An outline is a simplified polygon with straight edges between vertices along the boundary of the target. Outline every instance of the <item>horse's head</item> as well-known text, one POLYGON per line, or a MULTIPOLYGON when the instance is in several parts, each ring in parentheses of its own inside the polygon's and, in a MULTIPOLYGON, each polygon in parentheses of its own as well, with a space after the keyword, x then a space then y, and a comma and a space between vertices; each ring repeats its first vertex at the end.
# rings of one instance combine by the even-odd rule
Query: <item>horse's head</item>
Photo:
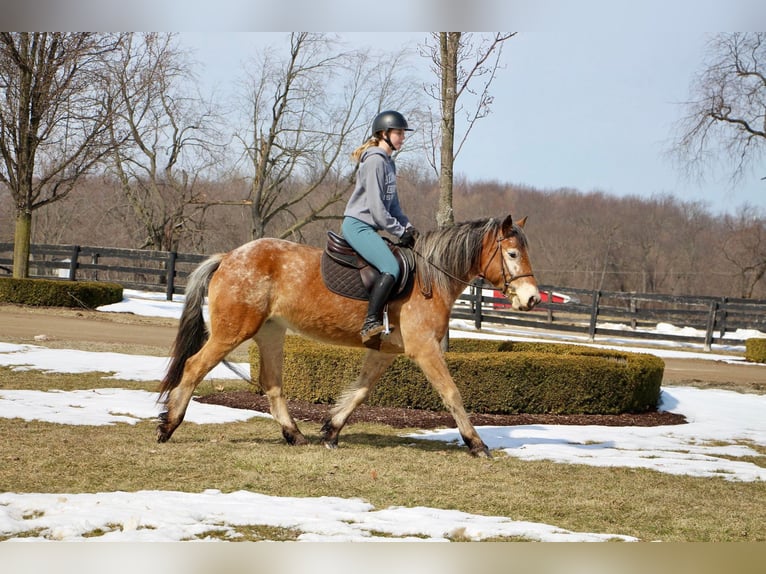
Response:
POLYGON ((484 247, 482 255, 482 276, 505 295, 515 310, 528 311, 535 307, 541 300, 529 257, 527 240, 523 230, 526 220, 526 216, 515 223, 509 214, 502 223, 498 232, 495 236, 489 236, 485 238, 484 247))

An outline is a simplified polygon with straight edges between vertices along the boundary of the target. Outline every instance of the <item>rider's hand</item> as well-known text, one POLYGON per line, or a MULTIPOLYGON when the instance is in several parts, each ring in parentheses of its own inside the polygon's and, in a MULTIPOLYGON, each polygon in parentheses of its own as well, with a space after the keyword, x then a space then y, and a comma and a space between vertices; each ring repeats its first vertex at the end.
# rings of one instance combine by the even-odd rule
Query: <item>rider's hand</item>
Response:
POLYGON ((408 226, 402 235, 399 242, 403 247, 409 248, 413 247, 420 234, 417 229, 412 226, 408 226))

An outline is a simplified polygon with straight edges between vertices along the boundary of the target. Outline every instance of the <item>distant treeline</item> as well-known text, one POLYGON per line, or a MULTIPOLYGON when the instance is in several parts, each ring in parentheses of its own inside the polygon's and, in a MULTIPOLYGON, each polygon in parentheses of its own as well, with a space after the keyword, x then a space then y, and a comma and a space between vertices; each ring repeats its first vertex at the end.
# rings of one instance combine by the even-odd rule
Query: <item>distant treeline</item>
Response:
MULTIPOLYGON (((717 215, 703 203, 687 202, 669 196, 620 198, 597 192, 585 193, 570 189, 544 190, 495 182, 471 182, 459 179, 455 184, 453 204, 456 221, 507 215, 529 216, 526 228, 531 247, 532 261, 539 282, 584 289, 765 299, 766 295, 766 214, 745 207, 734 215, 717 215)), ((137 208, 160 211, 161 205, 131 205, 115 184, 101 178, 93 178, 80 185, 66 200, 36 211, 31 243, 97 245, 128 248, 147 248, 149 235, 136 214, 137 208)), ((252 217, 242 179, 204 184, 204 196, 209 203, 188 206, 194 213, 181 228, 167 229, 175 238, 175 251, 205 254, 228 250, 252 239, 252 217)), ((403 207, 418 228, 425 231, 434 227, 438 202, 437 181, 407 168, 400 170, 400 193, 403 207)), ((327 229, 338 230, 344 202, 334 205, 335 219, 319 218, 290 239, 322 246, 327 229)), ((0 189, 0 242, 13 241, 13 206, 8 193, 0 189)), ((280 236, 290 227, 290 218, 304 217, 311 209, 298 207, 269 222, 265 235, 280 236)))

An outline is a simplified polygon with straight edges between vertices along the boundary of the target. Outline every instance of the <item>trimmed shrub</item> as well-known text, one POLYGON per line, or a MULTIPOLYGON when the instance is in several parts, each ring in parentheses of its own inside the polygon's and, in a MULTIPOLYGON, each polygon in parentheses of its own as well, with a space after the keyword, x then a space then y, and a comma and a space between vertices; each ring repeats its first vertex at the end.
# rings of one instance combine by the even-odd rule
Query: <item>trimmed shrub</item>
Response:
POLYGON ((93 308, 122 301, 123 297, 123 288, 120 284, 105 282, 91 282, 36 279, 0 278, 0 302, 6 302, 34 306, 73 307, 80 307, 93 308))
MULTIPOLYGON (((475 413, 584 414, 612 414, 656 410, 665 363, 653 355, 599 349, 576 345, 504 342, 481 340, 459 339, 451 341, 451 349, 445 356, 450 371, 460 391, 467 410, 475 413)), ((287 337, 282 387, 287 397, 318 403, 332 403, 357 378, 365 350, 325 345, 297 337, 287 337)), ((416 364, 400 355, 380 379, 367 401, 368 405, 443 410, 443 403, 416 364)), ((259 362, 257 346, 251 345, 250 355, 253 380, 257 381, 259 362)))
POLYGON ((746 346, 745 359, 750 362, 766 363, 766 338, 751 338, 746 340, 746 346))

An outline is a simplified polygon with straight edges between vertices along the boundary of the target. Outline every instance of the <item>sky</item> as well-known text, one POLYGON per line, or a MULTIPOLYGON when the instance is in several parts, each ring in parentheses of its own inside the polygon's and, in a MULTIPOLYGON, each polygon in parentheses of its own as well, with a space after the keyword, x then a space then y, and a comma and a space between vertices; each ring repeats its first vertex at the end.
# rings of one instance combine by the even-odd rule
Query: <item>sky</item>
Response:
MULTIPOLYGON (((695 31, 689 26, 649 25, 642 20, 629 21, 630 13, 609 16, 623 20, 621 25, 606 25, 604 14, 597 14, 583 27, 575 24, 590 17, 586 10, 572 15, 573 24, 520 32, 504 44, 503 63, 490 90, 494 100, 490 116, 478 121, 456 161, 455 170, 471 181, 488 180, 529 186, 546 191, 569 187, 584 192, 599 191, 616 196, 636 196, 648 199, 669 194, 682 201, 703 202, 712 213, 733 213, 746 204, 766 212, 766 163, 733 184, 729 165, 711 166, 703 180, 688 177, 668 153, 679 133, 676 125, 684 112, 683 102, 689 101, 691 81, 704 63, 706 44, 715 33, 695 31)), ((233 88, 243 66, 263 46, 281 46, 287 33, 226 33, 198 32, 180 34, 179 40, 202 66, 201 81, 222 94, 233 88)), ((412 62, 418 81, 432 81, 426 60, 416 55, 415 47, 427 37, 427 32, 341 33, 340 37, 348 46, 391 52, 408 45, 413 48, 412 62)), ((668 23, 674 21, 672 2, 665 9, 668 23)))
MULTIPOLYGON (((210 490, 197 493, 156 491, 80 493, 0 493, 0 539, 39 529, 38 534, 24 540, 84 540, 83 535, 101 529, 106 533, 97 540, 138 542, 185 540, 212 529, 231 534, 240 525, 253 523, 299 529, 302 541, 441 541, 457 531, 474 540, 498 536, 520 536, 539 541, 597 541, 632 538, 621 533, 571 532, 551 524, 517 521, 511 516, 479 516, 452 510, 416 507, 375 508, 362 499, 276 497, 245 491, 226 493, 210 490)), ((762 456, 748 444, 766 446, 766 395, 686 387, 662 388, 660 409, 684 414, 688 424, 656 427, 614 427, 557 425, 481 426, 476 429, 490 448, 523 460, 548 460, 561 463, 650 469, 656 472, 748 482, 766 480, 766 468, 748 462, 746 457, 762 456)), ((157 381, 167 365, 167 358, 49 348, 39 345, 2 342, 0 334, 0 364, 22 372, 29 369, 73 373, 113 369, 114 388, 55 391, 0 389, 0 417, 97 427, 155 419, 160 409, 154 393, 126 388, 125 381, 157 381)), ((183 296, 166 303, 161 295, 126 290, 124 302, 100 308, 102 312, 131 313, 169 317, 180 317, 183 296)), ((191 401, 184 423, 212 425, 271 415, 191 401)), ((745 364, 743 358, 726 354, 695 352, 671 347, 642 350, 663 357, 683 357, 745 364)), ((449 442, 460 441, 455 429, 440 429, 405 435, 413 438, 449 442)), ((461 324, 454 324, 450 336, 508 338, 508 333, 480 334, 461 324)), ((219 365, 208 378, 231 378, 236 375, 219 365)), ((765 365, 749 364, 751 368, 766 372, 765 365)))
MULTIPOLYGON (((9 29, 163 30, 180 32, 182 42, 205 67, 201 75, 202 84, 230 94, 255 50, 296 30, 339 33, 354 46, 390 51, 421 42, 429 30, 510 30, 520 32, 505 45, 504 64, 491 89, 494 100, 491 116, 478 123, 456 162, 456 171, 471 180, 491 180, 549 190, 572 188, 582 192, 601 191, 610 195, 649 198, 667 194, 684 201, 704 203, 712 213, 734 213, 746 205, 763 215, 766 211, 766 160, 734 185, 729 165, 709 169, 705 181, 689 180, 666 154, 677 134, 674 126, 682 114, 682 103, 690 97, 690 83, 704 62, 704 46, 715 30, 748 31, 766 21, 766 5, 760 0, 644 0, 640 2, 615 2, 611 0, 480 0, 468 3, 460 0, 390 0, 371 12, 352 0, 318 3, 311 0, 266 0, 256 3, 245 0, 221 0, 211 3, 190 3, 184 0, 117 2, 112 1, 74 0, 64 6, 53 0, 30 0, 8 10, 9 29)), ((425 75, 426 61, 418 64, 425 75)))

